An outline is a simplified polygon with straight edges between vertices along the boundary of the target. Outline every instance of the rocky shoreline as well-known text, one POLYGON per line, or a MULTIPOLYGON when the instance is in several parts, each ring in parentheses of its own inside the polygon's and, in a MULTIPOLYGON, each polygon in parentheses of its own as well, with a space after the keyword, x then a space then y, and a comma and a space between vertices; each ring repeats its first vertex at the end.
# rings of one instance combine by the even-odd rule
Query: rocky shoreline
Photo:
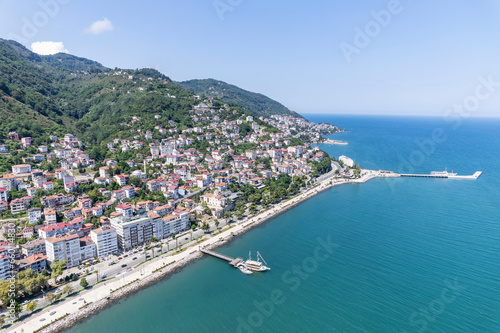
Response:
MULTIPOLYGON (((194 260, 202 257, 202 253, 196 248, 190 255, 172 264, 162 268, 157 271, 114 292, 108 297, 90 304, 76 313, 70 314, 62 319, 51 324, 47 327, 37 331, 43 333, 53 333, 62 331, 85 319, 108 306, 112 306, 115 301, 121 298, 158 282, 168 275, 183 267, 194 260)), ((217 242, 205 247, 208 249, 213 249, 225 244, 235 237, 245 233, 251 229, 271 219, 326 190, 333 187, 344 184, 366 182, 374 177, 369 178, 355 182, 351 181, 347 181, 335 183, 322 187, 319 185, 302 194, 308 194, 293 203, 280 208, 279 210, 274 207, 269 210, 276 210, 272 213, 258 218, 258 215, 267 213, 267 211, 262 212, 257 215, 257 220, 249 223, 242 228, 234 232, 231 232, 230 236, 221 239, 217 242)), ((186 251, 192 250, 188 248, 186 251)), ((162 260, 158 258, 155 260, 162 260)))

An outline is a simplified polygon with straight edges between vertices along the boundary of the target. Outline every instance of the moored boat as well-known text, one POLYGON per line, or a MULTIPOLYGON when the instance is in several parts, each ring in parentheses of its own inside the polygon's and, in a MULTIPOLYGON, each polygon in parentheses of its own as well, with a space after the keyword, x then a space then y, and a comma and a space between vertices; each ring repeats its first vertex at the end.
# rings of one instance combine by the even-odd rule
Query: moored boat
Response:
POLYGON ((263 264, 260 260, 261 259, 266 264, 267 264, 263 258, 257 250, 257 261, 252 260, 251 257, 251 252, 249 252, 249 259, 245 261, 245 265, 247 269, 255 271, 266 271, 271 269, 263 264))
POLYGON ((253 274, 253 272, 247 268, 245 264, 244 263, 240 263, 237 267, 242 273, 247 274, 253 274))

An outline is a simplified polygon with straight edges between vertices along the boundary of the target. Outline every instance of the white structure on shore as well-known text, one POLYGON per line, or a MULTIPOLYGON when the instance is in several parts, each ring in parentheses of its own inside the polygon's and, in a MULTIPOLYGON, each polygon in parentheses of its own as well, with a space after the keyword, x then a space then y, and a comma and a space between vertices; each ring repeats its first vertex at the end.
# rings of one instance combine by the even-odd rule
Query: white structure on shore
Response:
POLYGON ((339 157, 339 161, 343 162, 344 166, 347 166, 352 168, 354 165, 354 161, 350 158, 346 156, 343 155, 339 157))

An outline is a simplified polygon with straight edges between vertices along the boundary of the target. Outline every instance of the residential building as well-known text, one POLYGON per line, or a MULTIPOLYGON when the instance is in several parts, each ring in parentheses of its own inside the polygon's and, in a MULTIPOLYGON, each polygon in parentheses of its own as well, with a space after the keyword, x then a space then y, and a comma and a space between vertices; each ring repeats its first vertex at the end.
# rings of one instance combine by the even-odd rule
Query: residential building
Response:
POLYGON ((46 254, 46 252, 45 239, 36 239, 38 240, 31 241, 21 245, 21 248, 22 254, 28 257, 37 254, 46 254))
POLYGON ((111 218, 111 226, 115 228, 117 233, 118 247, 122 250, 128 250, 136 246, 149 243, 153 234, 154 224, 152 219, 146 215, 131 218, 123 217, 111 218))
POLYGON ((81 260, 82 262, 86 260, 93 259, 97 258, 96 251, 96 245, 89 236, 81 238, 80 239, 80 248, 81 260))
POLYGON ((5 187, 0 187, 0 201, 8 201, 7 190, 5 187))
POLYGON ((57 217, 55 209, 50 209, 50 208, 44 210, 45 220, 45 224, 48 225, 56 224, 57 222, 57 217))
POLYGON ((226 198, 220 195, 218 195, 211 193, 207 193, 207 194, 200 196, 201 201, 207 203, 207 205, 215 207, 224 207, 226 203, 226 198))
POLYGON ((5 248, 1 247, 0 248, 0 280, 6 280, 10 278, 11 276, 10 261, 7 250, 5 248))
POLYGON ((115 228, 108 225, 105 225, 101 227, 90 232, 90 236, 96 246, 97 258, 104 258, 114 253, 118 252, 118 239, 117 233, 115 228))
POLYGON ((39 253, 38 254, 34 254, 24 259, 17 261, 18 269, 18 271, 27 270, 25 269, 30 269, 36 272, 41 273, 47 266, 47 256, 43 254, 39 253))
POLYGON ((38 222, 38 221, 41 217, 41 208, 30 208, 32 209, 28 209, 28 214, 29 224, 34 224, 38 222))
POLYGON ((163 220, 163 238, 168 238, 173 234, 177 234, 189 228, 189 213, 182 211, 178 211, 176 210, 170 215, 163 217, 162 222, 163 220))
POLYGON ((81 264, 80 240, 77 234, 70 234, 64 236, 52 237, 45 239, 46 250, 47 254, 47 260, 49 265, 56 260, 66 260, 66 267, 69 268, 77 266, 81 264))
POLYGON ((132 217, 133 215, 133 211, 132 206, 125 204, 121 204, 123 205, 118 205, 115 210, 116 210, 116 212, 120 213, 125 217, 132 217))
POLYGON ((12 168, 12 173, 15 174, 22 174, 31 173, 31 165, 27 164, 21 164, 19 165, 13 165, 12 168))
POLYGON ((15 199, 10 202, 11 213, 13 214, 17 214, 21 212, 26 210, 26 206, 25 201, 20 198, 19 199, 15 199))

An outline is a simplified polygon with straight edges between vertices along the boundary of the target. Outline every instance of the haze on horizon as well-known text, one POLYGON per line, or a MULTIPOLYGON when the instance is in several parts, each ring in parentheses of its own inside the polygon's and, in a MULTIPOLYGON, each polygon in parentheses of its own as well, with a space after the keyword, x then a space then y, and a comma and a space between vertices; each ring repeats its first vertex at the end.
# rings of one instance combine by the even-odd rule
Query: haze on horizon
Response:
POLYGON ((115 1, 100 2, 96 1, 44 0, 29 2, 3 0, 0 14, 0 38, 13 39, 40 54, 64 52, 98 61, 111 68, 155 68, 177 81, 199 78, 215 78, 251 91, 262 93, 301 113, 433 115, 440 116, 462 103, 469 103, 469 115, 492 116, 500 115, 500 28, 500 3, 490 0, 474 3, 466 1, 446 1, 437 3, 429 0, 335 2, 323 0, 314 3, 292 0, 285 3, 271 3, 263 0, 155 1, 146 6, 115 1))

